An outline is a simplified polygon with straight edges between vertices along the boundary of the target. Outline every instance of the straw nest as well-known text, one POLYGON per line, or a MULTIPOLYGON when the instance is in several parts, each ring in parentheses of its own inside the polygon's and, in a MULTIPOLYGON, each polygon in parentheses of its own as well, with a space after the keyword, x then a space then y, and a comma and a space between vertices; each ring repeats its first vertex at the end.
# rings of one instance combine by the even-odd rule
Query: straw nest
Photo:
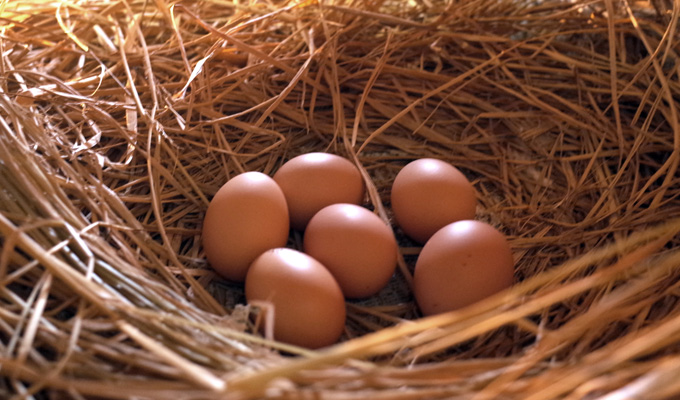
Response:
POLYGON ((0 238, 0 398, 244 399, 248 398, 401 399, 578 399, 669 398, 680 394, 680 239, 680 119, 679 2, 474 0, 409 2, 380 0, 312 1, 189 1, 175 2, 120 1, 2 2, 0 45, 0 238), (205 263, 200 244, 201 220, 212 195, 229 178, 248 169, 271 173, 290 157, 315 149, 347 156, 360 167, 369 189, 368 206, 389 221, 389 184, 399 168, 412 159, 429 156, 448 160, 473 180, 480 202, 478 216, 507 233, 516 256, 516 287, 460 312, 421 319, 406 288, 419 248, 401 237, 400 269, 388 291, 370 302, 350 303, 347 331, 338 345, 314 352, 269 341, 257 334, 252 310, 242 305, 242 288, 217 278, 205 263))

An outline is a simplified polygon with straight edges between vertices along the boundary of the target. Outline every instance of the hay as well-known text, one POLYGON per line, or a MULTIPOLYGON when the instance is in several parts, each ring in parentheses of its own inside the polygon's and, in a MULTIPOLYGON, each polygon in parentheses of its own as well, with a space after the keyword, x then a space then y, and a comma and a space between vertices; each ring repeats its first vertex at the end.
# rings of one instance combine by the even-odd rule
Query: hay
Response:
POLYGON ((534 2, 517 0, 277 2, 162 2, 128 1, 46 2, 2 2, 0 34, 0 233, 0 398, 236 398, 418 399, 425 398, 491 399, 669 398, 680 395, 680 254, 678 250, 680 223, 680 163, 679 2, 534 2), (397 170, 410 160, 429 155, 450 161, 472 178, 480 200, 478 216, 507 232, 515 252, 518 286, 460 312, 420 319, 407 289, 418 248, 396 229, 401 245, 400 273, 376 301, 350 303, 347 331, 339 345, 313 352, 266 340, 253 332, 252 310, 240 304, 242 289, 215 276, 205 263, 200 246, 200 225, 209 200, 225 180, 247 169, 271 173, 289 157, 315 149, 346 155, 361 168, 369 189, 369 205, 389 220, 389 185, 397 170))

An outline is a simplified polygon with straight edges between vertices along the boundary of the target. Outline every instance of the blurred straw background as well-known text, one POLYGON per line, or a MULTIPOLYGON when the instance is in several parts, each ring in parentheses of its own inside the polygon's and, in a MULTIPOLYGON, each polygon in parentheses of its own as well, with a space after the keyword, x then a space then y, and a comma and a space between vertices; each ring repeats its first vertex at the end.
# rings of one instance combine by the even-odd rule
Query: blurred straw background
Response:
POLYGON ((0 398, 17 399, 247 399, 251 398, 318 399, 667 399, 680 397, 680 153, 680 70, 679 1, 529 1, 521 0, 397 1, 379 0, 297 1, 26 1, 0 2, 0 398), (290 157, 308 151, 328 151, 348 157, 360 167, 370 191, 366 204, 389 221, 389 184, 399 168, 416 157, 439 157, 459 167, 474 183, 480 203, 477 215, 507 233, 516 256, 516 287, 465 310, 425 319, 420 318, 407 288, 418 249, 395 228, 403 256, 392 286, 374 301, 350 303, 347 330, 338 346, 312 352, 263 339, 251 321, 253 310, 241 305, 242 289, 215 276, 205 263, 200 244, 200 227, 209 199, 227 179, 248 169, 271 173, 290 157))

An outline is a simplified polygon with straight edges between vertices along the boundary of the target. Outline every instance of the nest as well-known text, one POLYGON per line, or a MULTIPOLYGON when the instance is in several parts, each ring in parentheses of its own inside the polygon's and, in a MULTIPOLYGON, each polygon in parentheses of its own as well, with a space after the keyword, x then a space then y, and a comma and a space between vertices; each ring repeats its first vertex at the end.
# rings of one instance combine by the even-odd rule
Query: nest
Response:
POLYGON ((0 398, 218 399, 283 398, 362 399, 570 399, 669 398, 680 395, 680 219, 680 110, 679 2, 474 0, 442 1, 341 0, 337 1, 119 1, 52 2, 35 0, 2 3, 0 42, 0 398), (421 319, 407 287, 419 248, 394 229, 401 241, 399 270, 389 288, 370 301, 348 303, 348 324, 340 344, 313 352, 262 338, 253 322, 254 310, 242 304, 242 288, 217 277, 205 262, 200 237, 202 219, 212 194, 233 175, 251 170, 272 174, 285 160, 307 151, 326 151, 349 157, 361 170, 368 188, 368 206, 389 222, 389 186, 398 169, 415 158, 436 157, 456 165, 473 181, 479 200, 478 216, 508 234, 516 260, 516 286, 464 310, 421 319))

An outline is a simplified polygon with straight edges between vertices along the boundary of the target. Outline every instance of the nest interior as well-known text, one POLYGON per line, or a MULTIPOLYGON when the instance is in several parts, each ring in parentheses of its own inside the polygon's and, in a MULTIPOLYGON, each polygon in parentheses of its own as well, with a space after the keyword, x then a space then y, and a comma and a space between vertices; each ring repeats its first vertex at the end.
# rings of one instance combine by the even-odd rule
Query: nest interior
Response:
MULTIPOLYGON (((670 398, 680 393, 680 255, 677 250, 680 227, 680 118, 679 2, 473 0, 431 1, 105 1, 5 2, 0 7, 0 240, 0 396, 10 398, 399 398, 551 399, 556 398, 670 398), (390 223, 389 193, 391 181, 402 166, 419 157, 435 157, 451 162, 472 180, 479 198, 478 216, 507 234, 516 260, 516 287, 467 309, 421 319, 407 287, 419 249, 393 225, 401 244, 399 268, 390 286, 373 299, 348 303, 348 326, 340 344, 316 352, 262 339, 253 323, 253 310, 242 304, 242 288, 217 277, 205 262, 200 239, 202 219, 212 194, 233 175, 253 170, 271 174, 287 159, 312 150, 345 155, 361 169, 368 189, 367 205, 390 223)), ((292 234, 289 246, 299 246, 300 235, 292 234)))

